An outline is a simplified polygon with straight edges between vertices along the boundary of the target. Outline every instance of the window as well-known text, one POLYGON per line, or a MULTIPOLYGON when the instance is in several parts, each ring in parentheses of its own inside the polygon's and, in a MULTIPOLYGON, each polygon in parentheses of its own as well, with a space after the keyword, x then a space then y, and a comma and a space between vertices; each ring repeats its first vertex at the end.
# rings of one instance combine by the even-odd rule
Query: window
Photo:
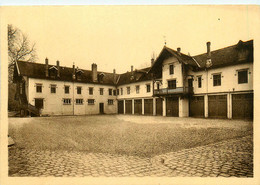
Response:
POLYGON ((81 89, 81 87, 77 87, 77 94, 81 94, 82 87, 81 89))
POLYGON ((146 89, 148 94, 151 90, 150 84, 146 84, 146 89))
POLYGON ((169 72, 170 76, 172 74, 174 74, 174 68, 173 64, 170 64, 169 67, 169 72))
POLYGON ((221 74, 216 74, 214 75, 213 76, 213 86, 221 86, 221 74))
POLYGON ((113 90, 113 95, 116 96, 116 90, 113 90))
POLYGON ((117 89, 117 95, 119 95, 119 89, 117 89))
POLYGON ((70 86, 65 86, 64 89, 65 94, 69 94, 70 86))
POLYGON ((100 95, 104 95, 103 94, 104 89, 102 88, 100 88, 100 95))
POLYGON ((63 99, 63 104, 66 105, 70 105, 71 103, 71 99, 63 99))
POLYGON ((93 87, 89 87, 89 95, 93 95, 93 87))
POLYGON ((159 91, 160 87, 160 84, 158 82, 157 84, 157 88, 159 91))
POLYGON ((44 105, 43 107, 43 99, 41 98, 35 98, 35 107, 38 109, 43 109, 44 105))
POLYGON ((95 100, 93 99, 88 99, 88 105, 94 105, 95 100))
POLYGON ((42 93, 42 84, 36 84, 36 92, 38 93, 42 93))
POLYGON ((108 99, 108 105, 113 105, 113 101, 114 103, 113 99, 108 99))
POLYGON ((168 81, 168 88, 171 89, 176 89, 176 80, 172 80, 168 81))
POLYGON ((198 78, 198 88, 201 88, 202 86, 202 77, 200 75, 198 78))
POLYGON ((238 83, 240 84, 244 83, 248 83, 248 70, 240 70, 242 71, 238 71, 238 83))
POLYGON ((112 89, 109 89, 109 95, 112 95, 112 89))
POLYGON ((76 104, 79 104, 77 105, 83 104, 83 99, 76 99, 76 104))
POLYGON ((123 95, 123 88, 121 88, 121 95, 123 95))
POLYGON ((127 87, 127 94, 130 94, 130 87, 127 87))
POLYGON ((51 87, 51 93, 56 93, 56 85, 51 85, 50 89, 51 87))
POLYGON ((140 86, 138 84, 136 87, 136 94, 140 94, 139 93, 140 86))

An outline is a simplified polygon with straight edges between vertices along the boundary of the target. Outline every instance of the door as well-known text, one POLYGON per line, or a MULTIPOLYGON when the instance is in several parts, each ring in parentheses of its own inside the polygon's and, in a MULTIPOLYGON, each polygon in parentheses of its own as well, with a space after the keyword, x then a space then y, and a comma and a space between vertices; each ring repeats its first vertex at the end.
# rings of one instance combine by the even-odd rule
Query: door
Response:
POLYGON ((192 117, 204 117, 204 96, 194 96, 190 98, 189 107, 189 116, 192 117))
POLYGON ((163 107, 162 103, 162 99, 161 98, 157 98, 156 101, 156 115, 161 116, 162 116, 162 107, 163 107))
POLYGON ((35 101, 35 107, 38 109, 43 109, 43 99, 41 98, 36 98, 35 101))
POLYGON ((124 113, 124 109, 123 100, 119 100, 118 103, 118 114, 123 114, 124 113))
POLYGON ((253 94, 251 93, 247 94, 233 94, 232 97, 232 118, 237 119, 253 119, 253 94))
POLYGON ((225 95, 210 95, 212 96, 208 96, 208 113, 210 118, 227 118, 227 96, 225 95))
POLYGON ((178 99, 180 98, 176 97, 169 97, 171 98, 166 98, 166 116, 177 117, 179 116, 179 101, 178 99))
POLYGON ((138 114, 141 115, 142 113, 142 100, 140 99, 136 100, 134 100, 134 114, 138 114))
POLYGON ((104 114, 104 103, 99 103, 99 112, 100 114, 104 114))
POLYGON ((125 107, 126 105, 125 110, 126 108, 125 112, 126 110, 126 114, 132 114, 132 100, 125 100, 125 107))
POLYGON ((153 115, 153 99, 144 99, 144 114, 147 115, 153 115))

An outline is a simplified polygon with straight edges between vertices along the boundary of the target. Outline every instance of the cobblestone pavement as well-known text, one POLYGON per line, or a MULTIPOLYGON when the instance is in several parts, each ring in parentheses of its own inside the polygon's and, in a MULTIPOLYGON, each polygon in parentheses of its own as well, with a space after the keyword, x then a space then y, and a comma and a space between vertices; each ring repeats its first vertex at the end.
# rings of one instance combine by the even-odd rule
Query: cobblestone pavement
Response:
POLYGON ((253 140, 252 136, 245 136, 247 137, 238 138, 205 146, 168 153, 150 158, 143 158, 132 156, 117 155, 96 153, 73 152, 55 151, 56 152, 19 149, 13 147, 9 148, 9 176, 55 176, 59 177, 68 176, 75 176, 79 177, 88 176, 92 176, 96 177, 101 176, 113 176, 117 177, 132 176, 138 177, 147 176, 171 176, 169 177, 182 176, 211 177, 253 177, 253 140))

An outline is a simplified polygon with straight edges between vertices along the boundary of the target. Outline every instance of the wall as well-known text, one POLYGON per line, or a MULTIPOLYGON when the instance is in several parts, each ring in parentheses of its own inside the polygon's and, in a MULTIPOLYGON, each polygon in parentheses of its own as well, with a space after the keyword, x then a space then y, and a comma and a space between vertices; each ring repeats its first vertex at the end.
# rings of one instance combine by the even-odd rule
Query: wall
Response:
POLYGON ((173 57, 172 57, 165 60, 164 61, 162 67, 162 88, 167 88, 168 86, 168 80, 175 79, 176 79, 176 87, 183 87, 183 81, 182 68, 182 64, 178 62, 177 58, 173 57), (173 64, 174 66, 174 74, 170 75, 169 72, 169 68, 170 64, 173 64))
POLYGON ((41 114, 60 115, 73 115, 73 112, 75 115, 94 114, 99 114, 99 103, 104 103, 104 114, 112 114, 117 113, 117 103, 116 96, 112 95, 113 96, 109 95, 109 88, 115 90, 115 86, 110 86, 98 84, 89 84, 58 81, 53 80, 49 80, 37 79, 29 78, 28 90, 29 94, 28 99, 30 104, 35 105, 35 98, 44 98, 44 107, 41 114), (43 85, 42 89, 42 93, 36 93, 36 83, 39 83, 43 85), (57 85, 56 93, 50 93, 50 87, 51 83, 57 85), (63 98, 71 98, 71 105, 67 105, 63 104, 63 98), (70 94, 64 94, 64 86, 69 84, 70 88, 70 94), (83 105, 77 105, 75 100, 79 98, 83 99, 83 105), (87 99, 95 99, 95 105, 88 105, 87 99), (81 94, 77 94, 77 86, 81 86, 82 90, 81 94), (113 99, 114 101, 113 105, 108 105, 108 99, 113 99), (93 95, 89 95, 89 87, 93 87, 93 95), (104 88, 104 92, 102 96, 100 94, 99 88, 104 88))
MULTIPOLYGON (((187 72, 191 75, 194 75, 193 88, 194 86, 194 94, 207 93, 207 84, 208 86, 208 93, 230 92, 237 91, 242 91, 253 90, 253 64, 251 63, 245 63, 247 64, 242 64, 229 66, 215 69, 212 69, 208 70, 208 76, 206 71, 202 71, 196 72, 191 71, 187 72), (238 84, 238 79, 237 70, 244 69, 245 69, 248 68, 251 74, 248 74, 248 83, 242 84, 238 84), (216 73, 221 73, 222 78, 221 79, 221 86, 213 86, 213 74, 216 73), (198 89, 198 82, 197 77, 202 74, 202 87, 198 89)), ((186 80, 186 84, 187 86, 187 82, 186 80)))

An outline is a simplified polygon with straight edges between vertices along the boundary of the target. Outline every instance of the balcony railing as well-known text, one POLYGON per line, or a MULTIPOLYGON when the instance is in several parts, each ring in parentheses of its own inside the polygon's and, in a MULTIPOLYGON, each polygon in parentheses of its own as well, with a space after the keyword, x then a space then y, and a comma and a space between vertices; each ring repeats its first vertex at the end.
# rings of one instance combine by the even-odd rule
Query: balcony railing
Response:
POLYGON ((154 90, 154 94, 155 96, 166 95, 181 94, 192 94, 193 92, 193 87, 178 87, 174 89, 167 88, 159 89, 154 90))

